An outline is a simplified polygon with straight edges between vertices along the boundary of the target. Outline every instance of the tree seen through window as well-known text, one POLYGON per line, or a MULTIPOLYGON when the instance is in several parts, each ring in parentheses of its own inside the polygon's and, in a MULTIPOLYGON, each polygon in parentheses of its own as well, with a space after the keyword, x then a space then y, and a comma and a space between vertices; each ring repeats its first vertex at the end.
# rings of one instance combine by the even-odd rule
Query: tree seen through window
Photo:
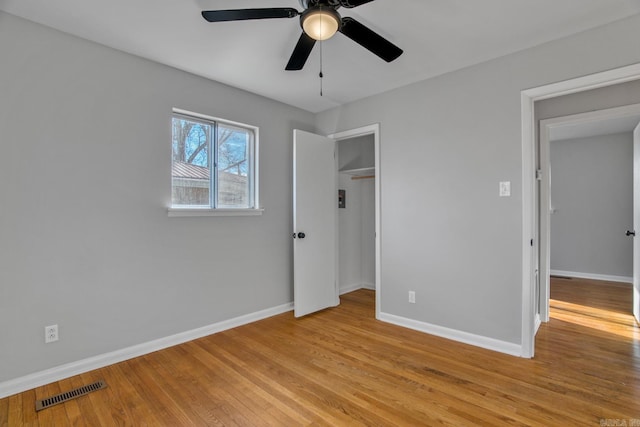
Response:
POLYGON ((250 180, 253 133, 250 129, 214 122, 202 121, 175 115, 173 121, 172 162, 172 206, 251 208, 251 184, 250 180))

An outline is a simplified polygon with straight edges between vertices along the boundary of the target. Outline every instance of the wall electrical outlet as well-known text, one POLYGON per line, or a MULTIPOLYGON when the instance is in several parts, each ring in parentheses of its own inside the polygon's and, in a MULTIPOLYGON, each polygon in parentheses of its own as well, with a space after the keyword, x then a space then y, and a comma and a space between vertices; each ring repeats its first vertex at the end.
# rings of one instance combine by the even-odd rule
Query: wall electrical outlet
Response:
POLYGON ((49 343, 53 342, 58 341, 59 337, 58 332, 58 325, 56 324, 56 325, 45 326, 45 343, 49 343))
POLYGON ((414 303, 416 302, 415 297, 415 291, 409 291, 408 295, 409 301, 409 303, 414 303))

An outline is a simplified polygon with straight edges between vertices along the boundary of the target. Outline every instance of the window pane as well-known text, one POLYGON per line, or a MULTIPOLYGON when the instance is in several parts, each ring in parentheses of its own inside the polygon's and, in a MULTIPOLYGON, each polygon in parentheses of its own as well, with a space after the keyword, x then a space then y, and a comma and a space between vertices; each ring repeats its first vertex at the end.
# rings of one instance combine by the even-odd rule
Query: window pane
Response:
POLYGON ((252 133, 245 129, 224 125, 218 125, 218 207, 251 208, 251 189, 249 177, 251 173, 250 154, 252 143, 252 133))
POLYGON ((175 117, 173 117, 172 165, 172 206, 210 206, 209 144, 211 133, 211 127, 207 124, 175 117))

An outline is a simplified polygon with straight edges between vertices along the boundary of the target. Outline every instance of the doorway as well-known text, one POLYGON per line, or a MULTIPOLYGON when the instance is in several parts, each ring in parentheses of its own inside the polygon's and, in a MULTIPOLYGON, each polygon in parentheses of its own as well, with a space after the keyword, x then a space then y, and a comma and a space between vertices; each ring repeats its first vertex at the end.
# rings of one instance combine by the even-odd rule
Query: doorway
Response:
MULTIPOLYGON (((339 274, 342 255, 348 264, 359 261, 358 269, 366 279, 358 279, 360 289, 365 282, 376 291, 375 317, 380 318, 380 166, 379 157, 380 147, 379 124, 364 127, 327 136, 323 136, 295 129, 293 135, 293 230, 294 316, 300 317, 340 304, 340 291, 339 274), (362 255, 340 253, 340 233, 349 231, 338 227, 339 212, 338 181, 339 170, 337 149, 341 144, 346 148, 356 148, 354 159, 349 160, 345 154, 342 175, 349 174, 358 180, 373 179, 373 193, 360 191, 360 197, 354 197, 350 204, 349 198, 342 197, 343 204, 360 206, 360 212, 364 203, 368 207, 366 239, 358 242, 362 255), (367 165, 355 167, 352 161, 364 154, 367 160, 367 165), (359 154, 358 145, 369 147, 368 152, 359 154), (373 266, 370 253, 374 253, 373 266), (369 148, 373 142, 373 151, 369 148)), ((355 222, 363 236, 362 219, 355 218, 355 222)), ((367 189, 371 189, 370 181, 367 189)))
POLYGON ((338 212, 338 233, 339 257, 338 280, 340 295, 362 288, 375 290, 375 193, 374 138, 371 134, 342 140, 337 142, 339 207, 338 212))
POLYGON ((539 134, 540 189, 539 194, 539 288, 538 297, 539 317, 542 322, 549 322, 551 275, 620 282, 632 282, 634 273, 632 263, 640 254, 634 252, 634 245, 625 230, 633 230, 633 133, 640 122, 640 104, 626 106, 555 118, 540 121, 539 134), (554 239, 555 260, 551 261, 551 240, 554 227, 554 239))
MULTIPOLYGON (((536 282, 537 265, 539 260, 538 243, 538 205, 537 190, 538 186, 537 175, 537 145, 538 131, 535 118, 534 102, 611 86, 640 79, 640 64, 632 65, 560 82, 521 91, 522 167, 522 287, 521 357, 533 358, 535 352, 535 337, 539 298, 537 296, 539 289, 536 282)), ((637 291, 639 285, 634 279, 634 285, 637 291)))
POLYGON ((380 243, 381 237, 380 220, 380 146, 379 123, 335 134, 328 136, 336 141, 338 161, 337 163, 338 187, 336 191, 345 191, 340 193, 342 207, 338 207, 338 249, 337 253, 338 285, 341 293, 363 288, 374 289, 376 294, 375 317, 379 318, 380 308, 380 243))

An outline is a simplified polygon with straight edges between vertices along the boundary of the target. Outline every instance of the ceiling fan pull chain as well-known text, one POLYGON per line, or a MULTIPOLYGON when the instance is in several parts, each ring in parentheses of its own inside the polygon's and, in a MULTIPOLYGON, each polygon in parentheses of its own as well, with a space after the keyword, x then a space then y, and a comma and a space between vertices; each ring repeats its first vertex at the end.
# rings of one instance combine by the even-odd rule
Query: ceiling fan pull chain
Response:
MULTIPOLYGON (((320 51, 320 70, 319 74, 320 84, 320 95, 322 98, 323 94, 323 44, 323 40, 320 40, 319 53, 320 51)), ((320 22, 320 27, 322 32, 322 19, 320 22)))
POLYGON ((322 51, 322 46, 323 44, 321 40, 320 45, 320 70, 319 74, 320 82, 320 95, 322 98, 323 94, 323 76, 324 78, 323 71, 322 51))

